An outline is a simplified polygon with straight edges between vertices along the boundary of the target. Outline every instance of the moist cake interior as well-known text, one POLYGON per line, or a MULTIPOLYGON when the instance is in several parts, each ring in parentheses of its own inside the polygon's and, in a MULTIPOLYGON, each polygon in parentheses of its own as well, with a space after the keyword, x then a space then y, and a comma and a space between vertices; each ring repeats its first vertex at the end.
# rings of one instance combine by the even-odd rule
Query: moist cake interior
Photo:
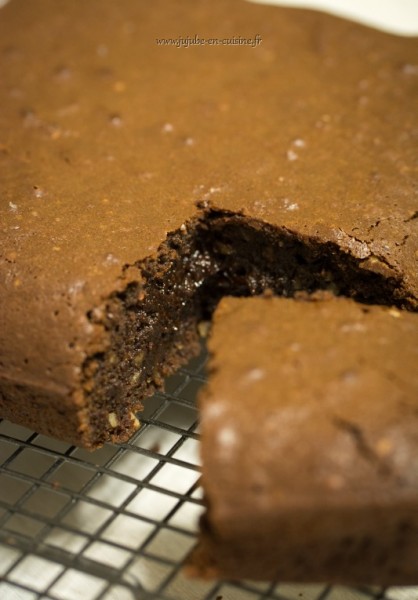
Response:
POLYGON ((83 364, 83 387, 86 398, 90 426, 85 445, 92 448, 109 440, 117 442, 128 438, 139 424, 133 413, 141 409, 141 399, 163 386, 164 378, 197 353, 199 348, 199 336, 205 336, 212 313, 221 297, 271 294, 289 297, 321 290, 337 295, 344 295, 365 303, 393 305, 407 309, 414 309, 413 300, 402 286, 402 282, 379 271, 373 261, 357 259, 341 250, 336 244, 294 234, 285 228, 275 227, 240 214, 209 209, 206 205, 196 218, 170 234, 154 256, 127 268, 135 273, 125 289, 110 296, 104 305, 91 311, 88 316, 91 322, 104 328, 108 333, 109 345, 107 350, 88 356, 83 364))

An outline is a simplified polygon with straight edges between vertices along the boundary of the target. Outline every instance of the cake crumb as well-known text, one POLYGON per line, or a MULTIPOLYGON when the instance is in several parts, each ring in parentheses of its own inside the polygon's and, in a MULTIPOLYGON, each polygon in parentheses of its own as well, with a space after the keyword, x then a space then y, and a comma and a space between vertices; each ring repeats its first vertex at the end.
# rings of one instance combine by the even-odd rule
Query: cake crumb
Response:
POLYGON ((299 209, 299 206, 297 202, 293 202, 288 198, 284 198, 283 201, 284 206, 286 211, 294 211, 299 209))
POLYGON ((142 365, 145 355, 146 354, 142 351, 141 351, 137 353, 134 358, 133 361, 137 367, 140 367, 142 365))
POLYGON ((141 423, 133 412, 130 412, 130 416, 132 423, 133 428, 136 430, 140 429, 141 425, 141 423))
POLYGON ((299 138, 298 138, 294 140, 293 141, 292 143, 295 147, 302 148, 306 147, 306 143, 303 139, 299 138))
POLYGON ((163 378, 158 370, 159 369, 154 369, 152 377, 152 380, 157 387, 158 387, 162 386, 164 382, 164 378, 163 378))
POLYGON ((108 420, 110 425, 112 428, 116 428, 119 424, 119 422, 117 416, 115 412, 110 412, 108 416, 108 420))
POLYGON ((206 338, 209 332, 211 324, 210 321, 200 321, 197 325, 197 329, 198 333, 201 338, 206 338))
POLYGON ((112 126, 117 127, 118 127, 122 126, 123 122, 121 117, 120 115, 115 113, 116 114, 111 114, 109 117, 109 122, 112 126))
POLYGON ((259 368, 251 368, 245 375, 245 379, 244 377, 245 382, 256 382, 261 380, 264 379, 264 378, 266 374, 264 370, 259 368))
POLYGON ((230 447, 235 446, 238 440, 236 432, 233 427, 225 425, 219 429, 217 436, 219 445, 226 447, 230 447))
POLYGON ((133 384, 133 385, 137 383, 140 377, 140 372, 138 371, 134 373, 131 378, 131 384, 133 384))
POLYGON ((39 199, 43 197, 45 193, 41 188, 37 186, 33 186, 33 193, 35 197, 39 199))

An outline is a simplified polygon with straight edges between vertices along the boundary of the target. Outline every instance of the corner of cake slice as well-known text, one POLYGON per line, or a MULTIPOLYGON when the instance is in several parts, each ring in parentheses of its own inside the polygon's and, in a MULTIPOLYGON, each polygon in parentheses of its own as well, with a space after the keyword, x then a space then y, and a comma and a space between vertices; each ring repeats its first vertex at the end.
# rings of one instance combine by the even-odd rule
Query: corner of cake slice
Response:
POLYGON ((189 572, 196 575, 244 578, 392 585, 417 583, 418 545, 418 346, 418 315, 386 307, 365 305, 343 298, 312 300, 298 300, 281 298, 223 299, 216 313, 209 348, 211 356, 209 382, 200 399, 202 439, 203 479, 207 511, 202 520, 199 545, 189 561, 189 572))

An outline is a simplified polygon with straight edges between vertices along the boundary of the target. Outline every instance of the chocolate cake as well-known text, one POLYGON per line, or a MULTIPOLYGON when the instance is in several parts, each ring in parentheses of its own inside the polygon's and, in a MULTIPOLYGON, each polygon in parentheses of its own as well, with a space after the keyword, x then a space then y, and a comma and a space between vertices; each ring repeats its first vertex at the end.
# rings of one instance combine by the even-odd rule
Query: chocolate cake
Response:
POLYGON ((224 298, 215 314, 209 345, 211 360, 209 367, 210 379, 200 401, 204 490, 208 509, 202 520, 201 543, 191 560, 190 570, 198 575, 309 581, 389 585, 417 583, 418 547, 418 372, 418 315, 385 307, 361 305, 347 298, 312 301, 281 298, 224 298))
POLYGON ((39 431, 90 448, 127 438, 138 426, 136 414, 143 398, 162 386, 163 378, 196 352, 200 321, 208 319, 223 295, 249 296, 267 291, 284 296, 323 289, 364 302, 415 311, 418 299, 416 173, 417 40, 391 36, 321 13, 255 5, 238 0, 135 1, 93 0, 59 5, 53 0, 11 1, 0 12, 0 239, 0 415, 39 431), (204 40, 217 39, 222 43, 181 47, 180 39, 195 35, 204 40), (260 44, 233 45, 234 35, 260 44))

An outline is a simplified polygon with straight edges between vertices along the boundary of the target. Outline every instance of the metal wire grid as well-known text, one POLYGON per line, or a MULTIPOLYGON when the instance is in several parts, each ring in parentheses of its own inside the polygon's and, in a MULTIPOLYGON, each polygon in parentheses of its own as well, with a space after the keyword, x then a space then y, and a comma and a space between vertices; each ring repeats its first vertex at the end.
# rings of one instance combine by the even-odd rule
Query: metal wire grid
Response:
POLYGON ((120 446, 108 445, 92 454, 3 421, 0 424, 0 599, 8 600, 286 600, 417 600, 418 588, 352 589, 322 585, 300 586, 277 583, 235 582, 230 581, 202 582, 187 579, 182 572, 183 561, 195 543, 198 518, 203 509, 199 484, 198 426, 195 402, 197 392, 205 379, 206 354, 204 349, 200 356, 166 382, 166 391, 147 400, 140 430, 127 444, 120 446))

